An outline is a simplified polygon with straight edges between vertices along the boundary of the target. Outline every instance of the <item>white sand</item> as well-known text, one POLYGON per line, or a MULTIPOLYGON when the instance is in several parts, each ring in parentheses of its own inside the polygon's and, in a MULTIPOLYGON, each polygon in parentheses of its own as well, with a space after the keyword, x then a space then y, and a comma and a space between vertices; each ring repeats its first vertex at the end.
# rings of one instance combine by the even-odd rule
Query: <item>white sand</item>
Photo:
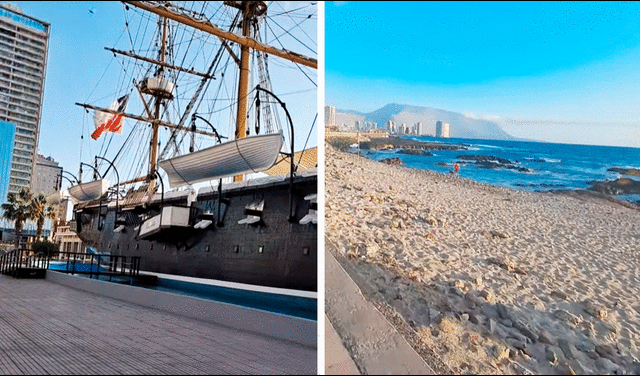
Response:
POLYGON ((377 296, 390 304, 411 324, 426 344, 439 353, 443 361, 458 373, 640 373, 640 245, 640 211, 598 199, 576 198, 558 194, 517 191, 465 180, 463 168, 460 177, 387 165, 338 151, 326 144, 326 237, 351 259, 352 266, 377 289, 377 296))

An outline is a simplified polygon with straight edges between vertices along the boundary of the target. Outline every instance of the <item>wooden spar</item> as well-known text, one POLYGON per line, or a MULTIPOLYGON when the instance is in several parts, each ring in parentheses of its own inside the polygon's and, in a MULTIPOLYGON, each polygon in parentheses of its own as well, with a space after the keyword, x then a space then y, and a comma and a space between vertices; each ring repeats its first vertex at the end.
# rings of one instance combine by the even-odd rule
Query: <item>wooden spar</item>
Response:
MULTIPOLYGON (((236 124, 236 139, 243 138, 245 137, 246 129, 246 123, 247 101, 248 90, 249 68, 250 48, 243 44, 241 47, 240 72, 238 90, 238 102, 236 124)), ((250 36, 251 19, 252 15, 251 10, 246 7, 243 10, 243 15, 242 28, 243 36, 248 37, 250 36)), ((243 181, 243 175, 234 175, 234 182, 243 181)))
POLYGON ((240 60, 234 52, 229 45, 229 43, 225 40, 221 38, 219 38, 223 47, 224 47, 236 63, 239 67, 241 63, 241 61, 240 60))
MULTIPOLYGON (((156 175, 157 163, 158 141, 159 137, 159 127, 157 122, 151 122, 152 132, 150 143, 149 166, 149 171, 148 176, 151 177, 156 175)), ((162 33, 161 48, 158 54, 158 59, 161 63, 165 62, 166 37, 167 29, 167 18, 161 17, 162 23, 163 24, 162 33)), ((161 116, 160 114, 162 99, 161 95, 155 95, 155 115, 153 119, 160 120, 161 116)), ((149 181, 149 192, 155 192, 155 179, 149 181)), ((164 76, 164 73, 160 74, 164 76)))
POLYGON ((116 185, 121 185, 119 186, 130 184, 144 181, 148 179, 147 175, 142 177, 135 178, 124 182, 120 182, 119 184, 116 185))
POLYGON ((85 108, 97 111, 101 111, 113 114, 120 115, 132 119, 149 123, 156 123, 160 126, 175 129, 187 131, 212 137, 216 137, 215 133, 208 132, 196 129, 197 130, 192 130, 191 128, 183 127, 162 121, 156 120, 151 119, 136 115, 120 112, 106 108, 103 108, 86 104, 76 103, 76 105, 81 106, 85 108))
POLYGON ((118 54, 145 61, 154 64, 167 68, 187 73, 209 79, 215 79, 214 76, 209 75, 189 69, 184 68, 156 60, 136 55, 132 53, 111 48, 105 47, 105 49, 118 54))
POLYGON ((153 5, 143 1, 123 1, 123 2, 172 20, 189 26, 250 48, 266 53, 312 68, 317 69, 317 59, 310 58, 293 52, 279 49, 263 44, 244 36, 240 36, 233 33, 222 30, 207 21, 200 21, 186 15, 180 14, 171 10, 166 5, 153 5))

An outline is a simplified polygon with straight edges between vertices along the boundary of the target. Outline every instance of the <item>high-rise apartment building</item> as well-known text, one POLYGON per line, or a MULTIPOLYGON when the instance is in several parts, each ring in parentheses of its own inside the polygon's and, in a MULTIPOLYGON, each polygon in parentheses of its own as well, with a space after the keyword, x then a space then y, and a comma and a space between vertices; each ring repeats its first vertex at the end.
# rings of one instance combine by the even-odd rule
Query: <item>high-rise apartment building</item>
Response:
POLYGON ((325 126, 335 126, 336 122, 335 107, 325 106, 325 126))
POLYGON ((441 138, 450 138, 450 124, 445 122, 440 121, 436 121, 436 137, 441 138))
POLYGON ((394 121, 389 120, 387 123, 387 129, 390 134, 394 134, 397 133, 396 124, 394 121))
POLYGON ((36 164, 34 170, 31 191, 35 194, 43 193, 47 196, 57 192, 61 177, 62 169, 54 159, 50 157, 45 158, 42 154, 37 154, 36 164))
POLYGON ((0 121, 15 125, 15 133, 10 172, 8 193, 17 193, 23 188, 31 188, 38 146, 39 129, 46 68, 50 25, 44 22, 23 14, 19 9, 0 3, 0 121))

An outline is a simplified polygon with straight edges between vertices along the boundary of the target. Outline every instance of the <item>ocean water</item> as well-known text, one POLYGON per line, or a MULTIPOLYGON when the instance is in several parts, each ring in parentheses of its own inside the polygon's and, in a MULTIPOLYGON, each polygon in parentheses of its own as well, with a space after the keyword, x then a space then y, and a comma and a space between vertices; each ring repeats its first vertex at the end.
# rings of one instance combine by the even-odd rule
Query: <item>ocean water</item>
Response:
MULTIPOLYGON (((407 167, 447 173, 453 169, 451 164, 461 161, 459 176, 473 180, 514 189, 530 191, 575 190, 588 189, 590 181, 614 180, 623 176, 640 181, 640 177, 626 176, 606 170, 613 167, 640 169, 640 148, 560 144, 535 142, 467 139, 436 139, 428 137, 407 137, 415 140, 427 142, 440 142, 450 144, 460 144, 466 146, 467 150, 450 151, 444 150, 436 150, 430 151, 434 156, 421 156, 401 154, 398 149, 390 151, 361 151, 366 157, 376 160, 399 157, 407 167), (465 161, 459 158, 460 155, 484 155, 507 159, 517 166, 527 168, 527 172, 502 168, 488 169, 476 167, 472 161, 465 161)), ((613 197, 634 202, 640 201, 640 195, 619 195, 613 197)))

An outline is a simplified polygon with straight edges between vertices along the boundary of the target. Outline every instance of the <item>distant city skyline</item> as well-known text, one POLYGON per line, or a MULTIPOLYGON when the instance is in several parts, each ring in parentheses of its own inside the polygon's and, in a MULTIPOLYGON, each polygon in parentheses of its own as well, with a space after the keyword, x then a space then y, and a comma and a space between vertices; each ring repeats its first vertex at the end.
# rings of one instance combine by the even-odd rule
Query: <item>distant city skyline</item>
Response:
POLYGON ((634 3, 424 2, 332 2, 325 5, 325 97, 326 105, 362 112, 371 112, 391 103, 436 108, 461 113, 470 118, 494 121, 512 136, 550 142, 640 147, 640 31, 636 25, 640 15, 640 4, 634 3))

